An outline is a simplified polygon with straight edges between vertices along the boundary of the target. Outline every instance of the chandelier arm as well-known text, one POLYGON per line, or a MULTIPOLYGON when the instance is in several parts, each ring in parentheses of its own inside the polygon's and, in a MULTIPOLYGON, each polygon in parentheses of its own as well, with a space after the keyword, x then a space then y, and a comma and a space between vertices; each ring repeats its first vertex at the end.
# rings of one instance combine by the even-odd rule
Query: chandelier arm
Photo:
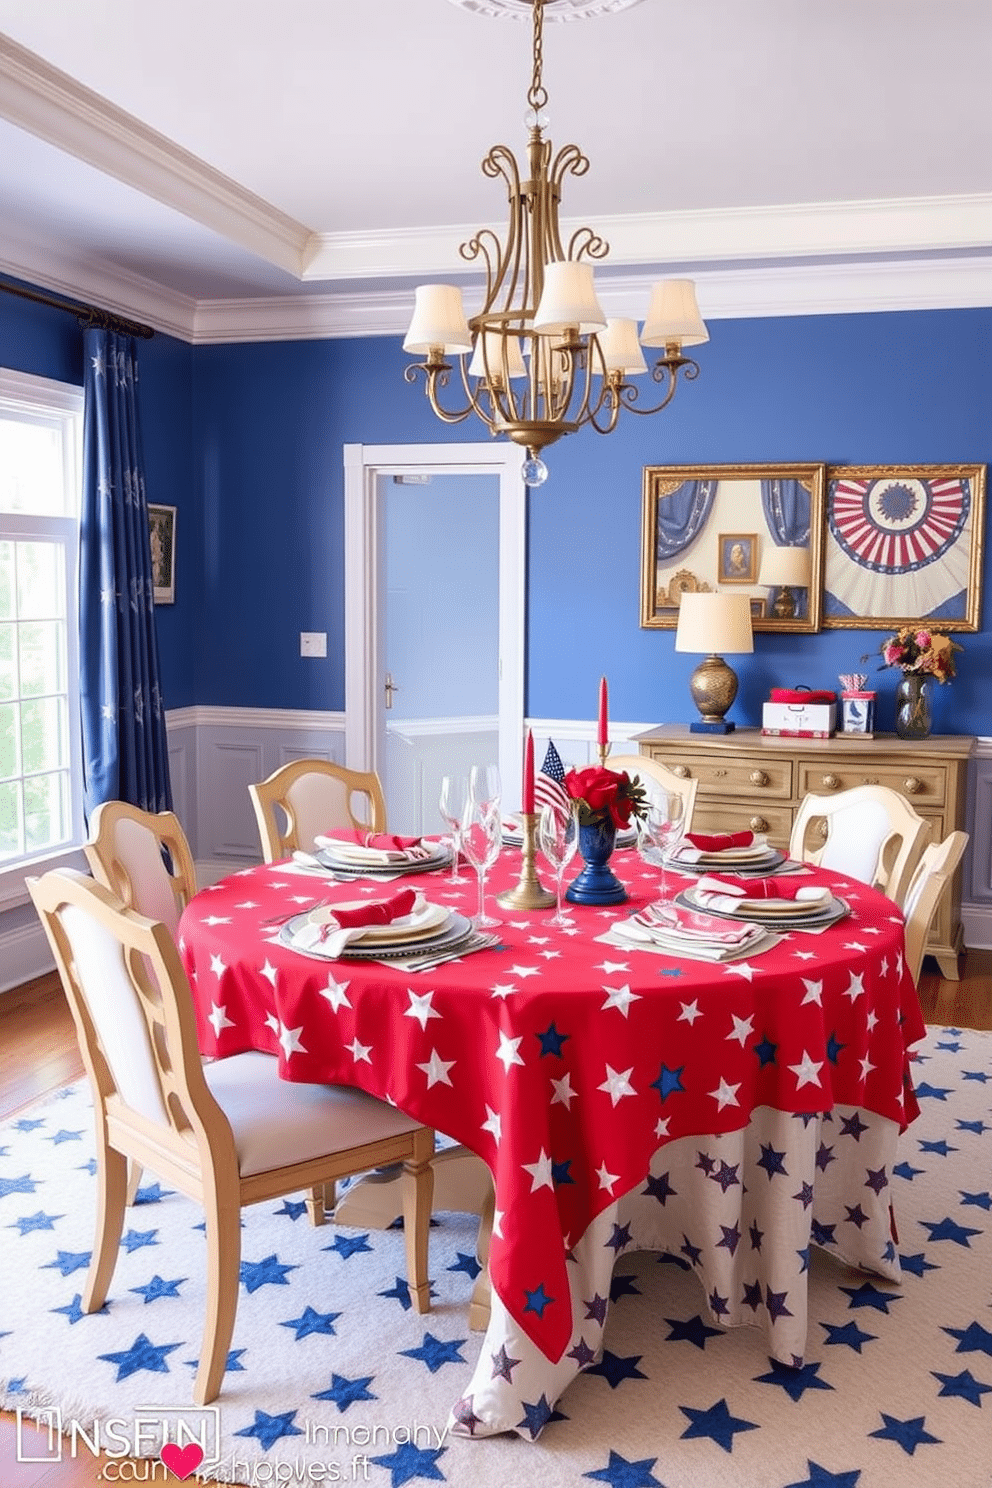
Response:
POLYGON ((569 241, 567 253, 567 257, 572 260, 581 260, 584 255, 592 259, 598 260, 606 257, 609 252, 609 244, 587 225, 576 230, 569 241))
POLYGON ((418 373, 424 373, 425 389, 432 412, 442 421, 449 424, 456 424, 462 422, 474 412, 479 413, 470 396, 468 406, 458 411, 446 409, 438 397, 438 390, 447 387, 451 368, 448 364, 432 365, 428 362, 418 362, 407 366, 404 370, 404 380, 415 385, 418 373))

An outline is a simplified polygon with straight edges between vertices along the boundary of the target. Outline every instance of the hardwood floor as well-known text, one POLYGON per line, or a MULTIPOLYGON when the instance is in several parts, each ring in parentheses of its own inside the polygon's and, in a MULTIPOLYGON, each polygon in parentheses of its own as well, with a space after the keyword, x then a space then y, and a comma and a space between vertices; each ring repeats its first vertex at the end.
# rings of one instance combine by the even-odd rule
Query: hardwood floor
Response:
MULTIPOLYGON (((77 1046, 73 1021, 57 977, 53 974, 0 996, 0 1119, 6 1119, 50 1091, 78 1078, 84 1073, 77 1046)), ((992 1031, 992 951, 968 951, 962 959, 960 981, 944 980, 933 960, 926 960, 918 992, 926 1023, 992 1031)), ((14 1417, 0 1412, 0 1482, 7 1488, 94 1488, 103 1460, 83 1457, 57 1465, 16 1462, 14 1417)), ((157 1463, 158 1472, 149 1481, 162 1481, 164 1469, 157 1463)))

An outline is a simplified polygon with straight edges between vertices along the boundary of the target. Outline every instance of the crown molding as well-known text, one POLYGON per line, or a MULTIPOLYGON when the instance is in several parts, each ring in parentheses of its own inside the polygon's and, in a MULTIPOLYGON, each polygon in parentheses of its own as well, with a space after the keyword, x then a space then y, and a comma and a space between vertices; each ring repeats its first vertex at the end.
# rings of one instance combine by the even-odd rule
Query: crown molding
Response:
POLYGON ((184 149, 4 35, 0 33, 0 115, 39 138, 187 216, 299 278, 310 230, 184 149))

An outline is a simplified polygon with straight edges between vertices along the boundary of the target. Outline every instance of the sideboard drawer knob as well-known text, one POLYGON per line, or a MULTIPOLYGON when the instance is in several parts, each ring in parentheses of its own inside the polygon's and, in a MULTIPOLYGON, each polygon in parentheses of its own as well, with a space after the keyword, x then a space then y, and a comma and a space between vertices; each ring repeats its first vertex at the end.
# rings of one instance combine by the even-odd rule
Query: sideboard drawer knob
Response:
POLYGON ((754 832, 767 832, 769 828, 769 824, 766 819, 759 815, 755 815, 750 820, 750 829, 754 832))
POLYGON ((681 779, 686 779, 690 778, 690 770, 684 764, 677 764, 672 767, 672 773, 677 777, 681 779))
POLYGON ((756 769, 750 773, 750 781, 753 785, 762 787, 769 785, 769 776, 764 770, 756 769))
POLYGON ((904 788, 907 794, 913 795, 919 793, 922 788, 922 783, 917 777, 909 777, 904 782, 904 788))
POLYGON ((840 779, 835 774, 827 774, 822 777, 822 783, 824 787, 831 790, 836 789, 840 786, 840 779))

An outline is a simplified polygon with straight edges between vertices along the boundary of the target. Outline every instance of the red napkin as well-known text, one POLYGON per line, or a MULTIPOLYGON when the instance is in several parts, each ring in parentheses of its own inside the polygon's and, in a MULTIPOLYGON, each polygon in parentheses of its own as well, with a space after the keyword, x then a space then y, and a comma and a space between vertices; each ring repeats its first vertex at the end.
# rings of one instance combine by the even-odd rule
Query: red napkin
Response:
POLYGON ((772 688, 770 694, 770 702, 784 704, 818 704, 836 702, 836 692, 831 690, 816 690, 772 688))
POLYGON ((385 901, 375 901, 350 909, 333 910, 334 919, 338 928, 345 929, 356 928, 380 924, 384 925, 411 912, 417 899, 416 891, 408 888, 400 891, 385 901))
POLYGON ((808 891, 812 887, 806 879, 797 876, 795 880, 785 877, 749 878, 721 874, 706 880, 714 885, 719 884, 722 890, 740 894, 748 899, 796 899, 802 891, 806 891, 805 897, 809 897, 808 891))
POLYGON ((730 848, 751 846, 754 841, 754 834, 752 831, 709 835, 689 832, 683 838, 700 851, 709 852, 715 852, 730 848))
POLYGON ((334 829, 322 834, 328 838, 369 848, 388 851, 405 851, 421 844, 422 838, 418 836, 401 836, 384 833, 377 833, 355 829, 334 829))

